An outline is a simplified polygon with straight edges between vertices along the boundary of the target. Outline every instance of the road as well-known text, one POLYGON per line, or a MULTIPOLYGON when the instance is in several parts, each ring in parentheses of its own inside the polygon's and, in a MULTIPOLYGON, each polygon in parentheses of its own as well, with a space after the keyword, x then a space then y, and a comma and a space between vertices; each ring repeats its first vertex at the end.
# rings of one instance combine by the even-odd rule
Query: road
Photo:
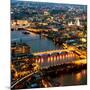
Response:
POLYGON ((33 72, 29 74, 15 82, 11 87, 11 89, 16 85, 22 81, 23 80, 29 77, 35 73, 37 72, 33 72))
POLYGON ((74 51, 80 54, 82 53, 76 49, 72 47, 70 48, 60 50, 62 49, 54 50, 50 50, 50 51, 38 52, 32 54, 34 55, 40 55, 49 54, 61 52, 65 52, 66 51, 67 52, 74 51))

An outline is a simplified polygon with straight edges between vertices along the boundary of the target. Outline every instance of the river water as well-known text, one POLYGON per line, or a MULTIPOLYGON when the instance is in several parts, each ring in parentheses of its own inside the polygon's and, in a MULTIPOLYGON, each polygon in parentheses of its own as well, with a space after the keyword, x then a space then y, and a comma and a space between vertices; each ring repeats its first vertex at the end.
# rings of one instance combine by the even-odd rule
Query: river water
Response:
MULTIPOLYGON (((26 35, 22 33, 24 31, 11 31, 11 41, 15 41, 19 42, 21 40, 29 45, 30 45, 32 52, 36 52, 50 50, 56 49, 60 48, 56 46, 52 41, 47 39, 48 38, 42 38, 38 35, 33 33, 31 33, 28 35, 26 35)), ((53 78, 52 81, 53 83, 58 82, 62 85, 60 86, 65 86, 78 85, 82 85, 87 84, 87 70, 83 70, 81 71, 80 71, 76 73, 65 74, 61 74, 57 77, 53 78)))
POLYGON ((17 41, 18 43, 21 39, 23 43, 24 41, 26 43, 31 47, 31 51, 34 52, 46 51, 49 50, 57 49, 60 48, 56 46, 52 41, 47 39, 48 38, 43 37, 42 39, 39 35, 32 33, 31 33, 28 35, 21 33, 25 31, 12 31, 11 34, 11 40, 13 41, 17 41))
POLYGON ((66 86, 79 85, 86 85, 87 83, 87 70, 85 69, 77 72, 66 74, 60 74, 56 77, 52 78, 52 80, 51 80, 53 84, 56 84, 57 82, 60 83, 60 86, 66 86))

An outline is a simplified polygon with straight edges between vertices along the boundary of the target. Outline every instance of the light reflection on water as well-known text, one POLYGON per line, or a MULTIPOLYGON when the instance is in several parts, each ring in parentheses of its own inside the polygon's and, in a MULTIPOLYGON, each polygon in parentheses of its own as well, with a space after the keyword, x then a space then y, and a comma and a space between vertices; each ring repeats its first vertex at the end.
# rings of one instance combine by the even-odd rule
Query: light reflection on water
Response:
POLYGON ((67 74, 63 74, 57 77, 53 78, 54 83, 55 82, 59 82, 60 84, 60 86, 66 86, 79 85, 86 85, 87 83, 87 70, 83 70, 75 73, 67 74))
POLYGON ((76 81, 80 81, 81 79, 81 73, 80 72, 76 74, 76 81))

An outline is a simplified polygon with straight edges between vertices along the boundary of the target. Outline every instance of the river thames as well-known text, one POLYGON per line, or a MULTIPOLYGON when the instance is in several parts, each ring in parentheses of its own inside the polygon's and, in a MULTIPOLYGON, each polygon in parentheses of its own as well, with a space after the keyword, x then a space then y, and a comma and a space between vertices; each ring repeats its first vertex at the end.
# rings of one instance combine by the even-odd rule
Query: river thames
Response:
MULTIPOLYGON (((59 49, 59 47, 54 44, 54 42, 44 37, 45 38, 42 38, 37 34, 32 33, 28 34, 23 34, 24 31, 23 30, 21 31, 12 31, 11 34, 11 41, 15 41, 19 42, 21 39, 23 43, 24 42, 28 44, 31 48, 32 52, 37 52, 51 50, 55 49, 59 49)), ((83 85, 87 84, 87 70, 85 69, 77 72, 65 74, 61 74, 56 77, 57 76, 53 77, 52 78, 51 82, 54 84, 58 82, 60 83, 60 86, 66 86, 79 85, 83 85)))
POLYGON ((21 39, 23 43, 24 42, 28 44, 31 48, 31 51, 34 52, 47 51, 48 50, 59 49, 59 47, 58 47, 53 43, 55 42, 53 42, 50 40, 46 39, 48 38, 43 37, 42 39, 38 34, 31 33, 28 35, 22 33, 25 31, 21 30, 23 31, 12 31, 11 34, 11 40, 13 41, 17 41, 18 43, 21 39))
POLYGON ((85 69, 74 73, 62 74, 60 74, 56 77, 52 78, 52 81, 54 84, 58 82, 59 84, 60 82, 60 86, 66 86, 79 85, 83 85, 87 84, 87 70, 85 69))

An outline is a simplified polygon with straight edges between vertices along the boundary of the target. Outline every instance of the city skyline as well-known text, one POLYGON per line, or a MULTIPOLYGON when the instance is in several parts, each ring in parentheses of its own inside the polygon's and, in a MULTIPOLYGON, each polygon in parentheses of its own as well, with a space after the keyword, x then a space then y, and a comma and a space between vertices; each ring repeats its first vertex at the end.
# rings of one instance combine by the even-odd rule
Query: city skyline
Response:
POLYGON ((11 10, 11 89, 19 89, 26 88, 24 89, 33 88, 37 88, 58 87, 65 86, 80 85, 86 85, 87 83, 87 6, 85 5, 64 4, 59 3, 59 4, 55 3, 33 2, 19 1, 21 2, 12 3, 11 10))

